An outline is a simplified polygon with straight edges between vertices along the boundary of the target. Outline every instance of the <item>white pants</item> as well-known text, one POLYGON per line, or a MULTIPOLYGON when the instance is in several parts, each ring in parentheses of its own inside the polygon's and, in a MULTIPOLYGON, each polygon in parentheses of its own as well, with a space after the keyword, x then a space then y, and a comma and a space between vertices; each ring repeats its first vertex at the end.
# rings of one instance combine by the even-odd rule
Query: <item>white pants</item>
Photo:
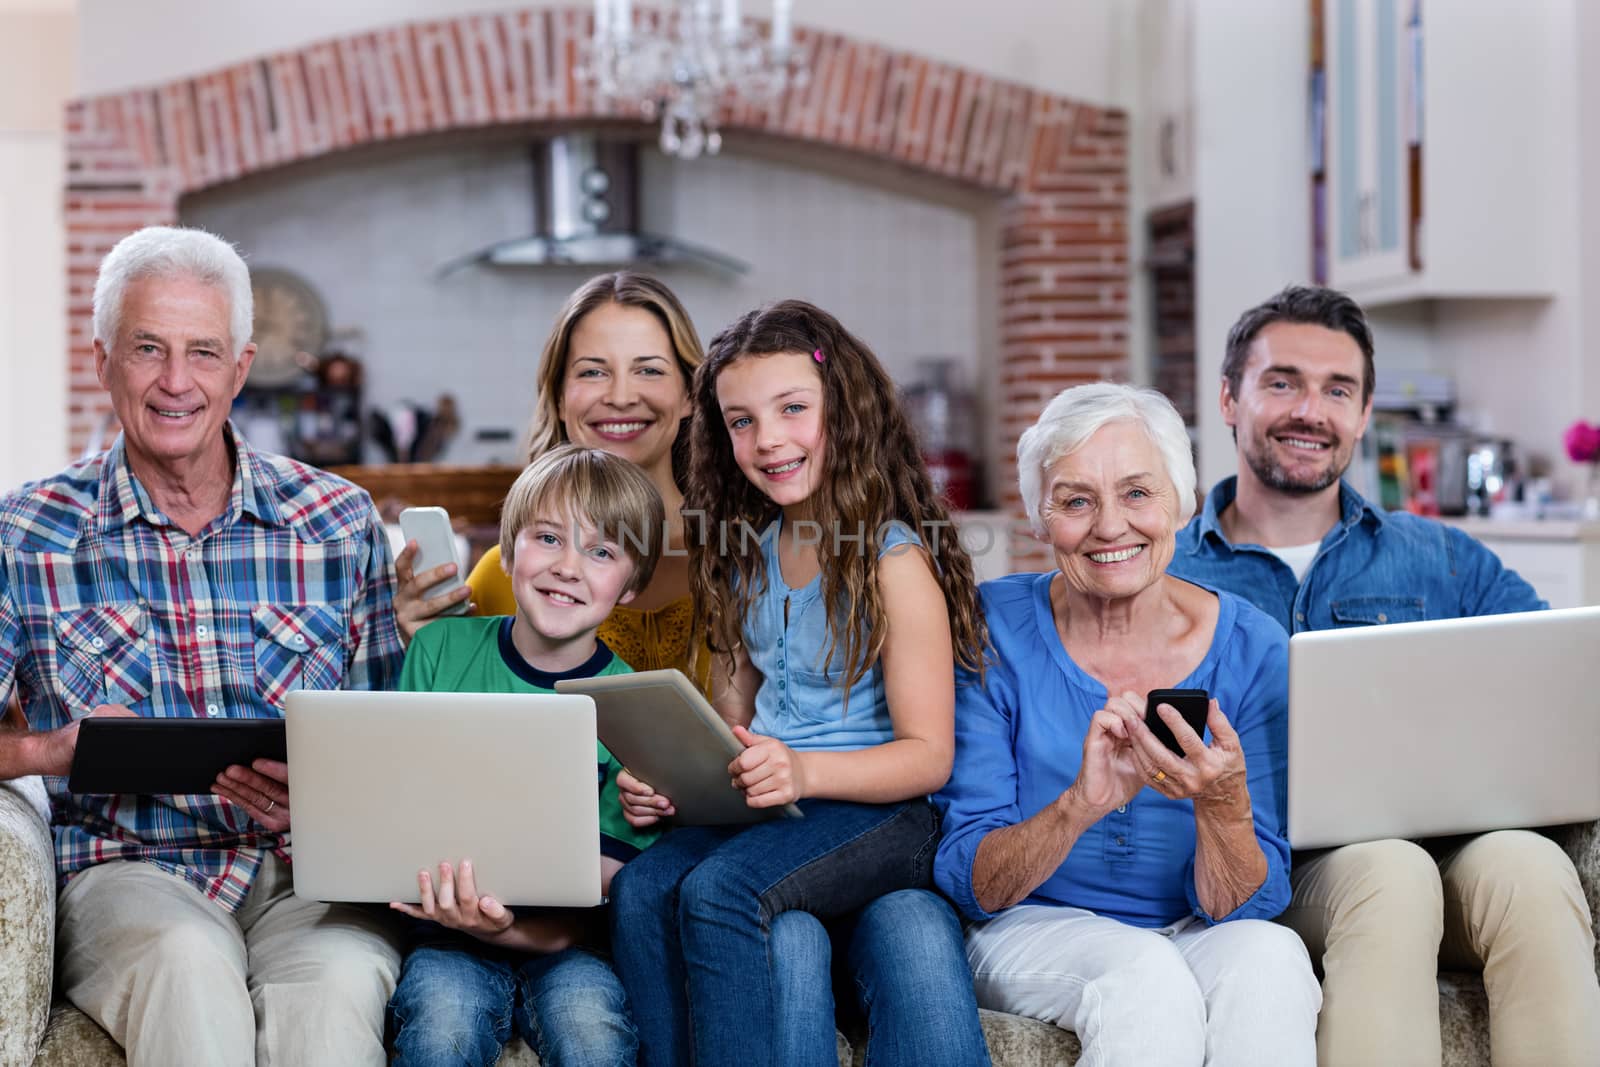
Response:
POLYGON ((58 897, 60 980, 65 995, 124 1047, 130 1067, 320 1067, 324 1065, 384 1065, 384 1008, 396 985, 400 962, 398 925, 381 909, 305 901, 293 896, 290 868, 269 854, 239 913, 230 913, 182 879, 148 863, 118 860, 91 867, 68 882, 58 897))
POLYGON ((1043 1020, 1076 1033, 1082 1046, 1081 1067, 1122 1067, 1129 1064, 1307 1066, 1316 1064, 1315 1030, 1322 996, 1304 945, 1291 930, 1261 920, 1238 920, 1208 927, 1193 917, 1159 930, 1139 928, 1077 908, 1019 905, 967 929, 966 944, 979 1006, 1043 1020))

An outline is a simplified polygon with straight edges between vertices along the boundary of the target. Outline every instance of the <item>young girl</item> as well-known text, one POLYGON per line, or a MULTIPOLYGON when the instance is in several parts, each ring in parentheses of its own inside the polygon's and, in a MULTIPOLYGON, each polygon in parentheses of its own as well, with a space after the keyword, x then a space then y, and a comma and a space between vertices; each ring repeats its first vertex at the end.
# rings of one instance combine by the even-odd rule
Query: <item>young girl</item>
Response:
MULTIPOLYGON (((804 819, 776 819, 748 827, 677 828, 620 873, 613 886, 613 947, 649 1066, 687 1063, 757 1065, 777 1060, 771 923, 792 908, 827 918, 847 913, 888 892, 927 885, 939 826, 926 797, 947 780, 953 757, 954 663, 978 670, 987 636, 977 604, 972 568, 931 485, 892 384, 873 354, 825 311, 790 300, 751 312, 717 336, 696 378, 686 525, 696 608, 709 627, 715 704, 746 748, 729 766, 731 782, 755 809, 799 802, 804 819)), ((961 1047, 951 1062, 986 1062, 965 972, 945 1010, 969 1015, 944 1043, 961 1047)), ((674 812, 670 800, 626 775, 619 778, 625 815, 642 827, 674 812)))

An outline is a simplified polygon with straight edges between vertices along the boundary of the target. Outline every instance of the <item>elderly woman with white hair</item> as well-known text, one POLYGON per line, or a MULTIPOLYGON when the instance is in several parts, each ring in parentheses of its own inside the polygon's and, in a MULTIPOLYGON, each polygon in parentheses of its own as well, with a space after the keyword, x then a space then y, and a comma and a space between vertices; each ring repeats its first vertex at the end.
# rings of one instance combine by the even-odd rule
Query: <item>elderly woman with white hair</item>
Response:
POLYGON ((1087 1064, 1313 1064, 1320 993, 1306 951, 1294 933, 1269 921, 1290 902, 1285 808, 1287 649, 1282 627, 1242 599, 1166 575, 1177 532, 1195 510, 1195 473, 1185 427, 1170 403, 1157 392, 1102 382, 1058 394, 1018 444, 1021 493, 1036 536, 1050 545, 1057 569, 984 583, 982 597, 996 655, 984 675, 963 677, 957 696, 957 750, 952 778, 940 795, 945 831, 934 868, 938 885, 971 921, 965 941, 980 1005, 1040 1019, 1076 1032, 1087 1064), (1183 749, 1174 754, 1145 723, 1147 693, 1166 688, 1206 689, 1211 700, 1200 735, 1168 704, 1157 712, 1183 749))

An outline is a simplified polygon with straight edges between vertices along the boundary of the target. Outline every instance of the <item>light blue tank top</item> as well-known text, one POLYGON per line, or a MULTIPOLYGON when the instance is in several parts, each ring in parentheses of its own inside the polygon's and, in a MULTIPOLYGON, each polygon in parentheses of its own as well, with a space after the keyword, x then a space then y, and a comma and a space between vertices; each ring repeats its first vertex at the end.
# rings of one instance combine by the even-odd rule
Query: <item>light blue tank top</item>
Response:
MULTIPOLYGON (((753 602, 742 632, 749 657, 763 677, 755 699, 754 733, 778 738, 796 750, 854 751, 894 740, 887 700, 881 664, 875 661, 849 691, 848 710, 844 698, 843 649, 836 650, 829 671, 822 670, 829 637, 820 573, 803 587, 792 589, 783 580, 778 551, 781 516, 760 537, 768 585, 753 602)), ((895 551, 906 552, 923 542, 905 523, 893 522, 882 528, 879 559, 895 551)), ((855 543, 841 539, 841 551, 852 551, 855 543)))

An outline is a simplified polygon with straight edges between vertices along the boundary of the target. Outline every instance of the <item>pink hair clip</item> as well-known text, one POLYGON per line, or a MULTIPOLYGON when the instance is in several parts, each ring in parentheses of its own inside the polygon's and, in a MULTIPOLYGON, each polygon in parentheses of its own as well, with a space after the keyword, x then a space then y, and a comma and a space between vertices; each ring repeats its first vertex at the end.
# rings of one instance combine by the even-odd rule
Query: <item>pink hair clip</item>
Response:
POLYGON ((814 350, 813 355, 813 359, 819 364, 824 363, 826 358, 820 348, 814 350))

